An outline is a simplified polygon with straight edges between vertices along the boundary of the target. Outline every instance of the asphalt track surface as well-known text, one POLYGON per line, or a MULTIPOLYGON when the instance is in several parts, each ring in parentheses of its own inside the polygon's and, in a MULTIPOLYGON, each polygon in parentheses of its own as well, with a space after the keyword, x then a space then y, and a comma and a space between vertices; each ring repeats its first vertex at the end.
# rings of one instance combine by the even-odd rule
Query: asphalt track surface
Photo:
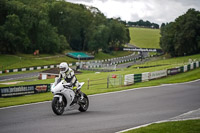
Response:
POLYGON ((165 85, 154 87, 149 87, 130 90, 118 92, 103 94, 89 96, 90 106, 87 112, 81 113, 77 110, 66 112, 61 116, 57 116, 52 112, 51 107, 51 102, 40 103, 23 106, 0 109, 0 132, 3 133, 112 133, 126 129, 149 123, 169 119, 178 116, 189 111, 194 110, 200 108, 200 80, 194 82, 170 85, 165 85))
POLYGON ((33 72, 31 73, 20 74, 10 75, 0 76, 0 81, 5 81, 14 80, 26 78, 35 77, 39 75, 39 72, 33 72))

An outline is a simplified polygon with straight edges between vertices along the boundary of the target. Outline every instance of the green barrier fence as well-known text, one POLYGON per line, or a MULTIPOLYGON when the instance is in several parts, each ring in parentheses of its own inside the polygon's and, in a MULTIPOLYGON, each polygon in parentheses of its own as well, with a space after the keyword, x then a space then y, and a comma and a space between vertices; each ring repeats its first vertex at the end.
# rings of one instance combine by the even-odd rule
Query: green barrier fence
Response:
POLYGON ((194 70, 196 67, 196 61, 193 65, 194 70))
MULTIPOLYGON (((186 67, 186 68, 183 66, 176 68, 167 69, 167 75, 174 75, 178 73, 183 73, 185 68, 186 70, 184 71, 188 71, 194 69, 198 67, 200 67, 200 62, 195 62, 192 64, 185 65, 186 67)), ((130 85, 138 82, 142 82, 142 78, 142 76, 144 73, 143 74, 129 74, 125 75, 124 84, 125 85, 130 85), (133 77, 131 77, 131 75, 135 76, 133 77)), ((150 80, 149 76, 151 75, 152 77, 152 74, 150 74, 147 78, 143 78, 144 79, 143 81, 147 81, 150 80)))
POLYGON ((191 68, 191 65, 189 65, 191 64, 187 65, 187 70, 188 72, 191 68))
POLYGON ((180 68, 180 73, 184 72, 184 67, 182 65, 180 68))
POLYGON ((142 82, 142 74, 134 74, 134 81, 135 83, 140 82, 142 82))

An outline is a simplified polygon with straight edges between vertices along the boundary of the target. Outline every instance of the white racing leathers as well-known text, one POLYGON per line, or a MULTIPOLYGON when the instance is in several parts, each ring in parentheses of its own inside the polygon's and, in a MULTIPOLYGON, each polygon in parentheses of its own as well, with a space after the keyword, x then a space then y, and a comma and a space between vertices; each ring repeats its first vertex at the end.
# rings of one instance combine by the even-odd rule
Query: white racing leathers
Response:
POLYGON ((75 86, 78 87, 79 85, 79 83, 75 75, 73 70, 70 68, 66 71, 66 72, 61 74, 60 72, 59 76, 59 80, 57 81, 61 81, 62 77, 67 83, 70 83, 74 88, 75 86))

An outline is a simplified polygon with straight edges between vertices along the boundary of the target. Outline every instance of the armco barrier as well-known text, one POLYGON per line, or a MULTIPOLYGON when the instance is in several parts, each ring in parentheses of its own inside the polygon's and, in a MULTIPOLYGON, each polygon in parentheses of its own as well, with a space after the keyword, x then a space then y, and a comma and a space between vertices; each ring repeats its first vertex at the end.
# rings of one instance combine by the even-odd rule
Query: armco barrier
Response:
POLYGON ((0 74, 14 72, 28 71, 34 70, 38 70, 42 69, 53 68, 58 67, 58 65, 50 65, 46 66, 40 66, 34 67, 24 68, 10 69, 2 71, 0 71, 0 74))
POLYGON ((184 71, 185 73, 188 69, 187 70, 187 65, 184 65, 184 71))
POLYGON ((191 68, 190 64, 188 64, 187 66, 187 70, 188 72, 191 68))
POLYGON ((134 84, 134 74, 127 74, 129 75, 125 75, 124 85, 129 85, 134 84))
POLYGON ((142 80, 142 74, 134 74, 134 81, 135 83, 143 81, 142 80))
POLYGON ((184 66, 181 66, 180 69, 180 73, 184 72, 184 66))
POLYGON ((149 81, 149 72, 144 72, 146 73, 142 73, 142 82, 149 81))
POLYGON ((130 85, 138 82, 142 82, 142 74, 127 74, 129 75, 125 75, 124 85, 130 85))
POLYGON ((190 66, 190 70, 193 70, 194 68, 194 63, 191 63, 190 66))
POLYGON ((190 63, 190 64, 175 68, 173 68, 165 70, 158 71, 152 72, 148 72, 140 74, 131 74, 125 75, 124 81, 124 85, 130 85, 138 82, 142 82, 151 80, 164 77, 168 75, 173 75, 179 73, 185 72, 196 68, 200 67, 200 62, 196 61, 198 62, 190 63))
POLYGON ((173 68, 171 69, 167 69, 167 75, 173 75, 177 74, 181 72, 181 68, 173 68))
POLYGON ((148 72, 140 74, 131 74, 125 75, 124 85, 130 85, 138 82, 142 82, 147 81, 153 79, 160 78, 166 76, 167 76, 167 70, 160 70, 162 71, 148 72))
POLYGON ((163 70, 159 71, 151 72, 149 74, 149 78, 150 80, 160 78, 167 76, 167 70, 163 70))
POLYGON ((197 62, 193 63, 193 69, 197 68, 196 67, 196 63, 197 62))
POLYGON ((23 95, 34 94, 43 92, 47 92, 50 91, 50 84, 40 84, 36 85, 32 85, 20 86, 4 87, 0 88, 0 97, 7 97, 18 96, 23 95))
POLYGON ((200 62, 197 61, 196 63, 196 67, 199 67, 200 62))

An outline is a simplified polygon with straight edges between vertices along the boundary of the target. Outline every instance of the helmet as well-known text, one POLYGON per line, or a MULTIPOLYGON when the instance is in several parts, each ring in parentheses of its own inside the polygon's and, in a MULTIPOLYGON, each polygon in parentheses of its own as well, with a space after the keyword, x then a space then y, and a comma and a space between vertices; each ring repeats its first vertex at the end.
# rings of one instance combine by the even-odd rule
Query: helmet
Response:
POLYGON ((67 63, 65 62, 63 62, 59 65, 60 71, 61 74, 66 72, 69 68, 67 63))

